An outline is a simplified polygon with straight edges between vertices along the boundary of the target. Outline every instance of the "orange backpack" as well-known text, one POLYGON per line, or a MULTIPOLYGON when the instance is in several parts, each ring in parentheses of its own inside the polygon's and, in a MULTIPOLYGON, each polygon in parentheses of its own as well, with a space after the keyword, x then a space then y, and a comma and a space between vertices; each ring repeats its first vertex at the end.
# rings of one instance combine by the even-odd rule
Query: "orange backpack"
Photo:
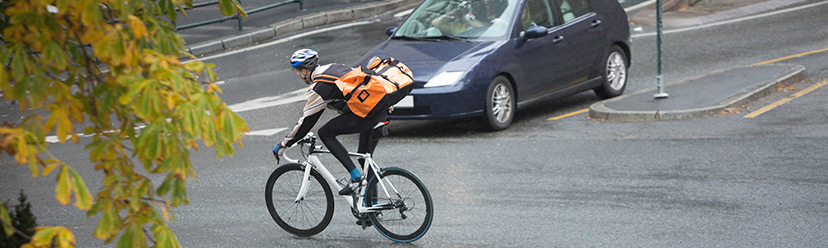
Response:
POLYGON ((356 115, 364 118, 368 116, 373 116, 380 111, 387 111, 387 109, 397 103, 413 89, 413 75, 409 68, 401 62, 391 57, 386 58, 374 57, 367 64, 351 70, 350 72, 336 80, 335 83, 342 92, 345 97, 348 108, 356 115))

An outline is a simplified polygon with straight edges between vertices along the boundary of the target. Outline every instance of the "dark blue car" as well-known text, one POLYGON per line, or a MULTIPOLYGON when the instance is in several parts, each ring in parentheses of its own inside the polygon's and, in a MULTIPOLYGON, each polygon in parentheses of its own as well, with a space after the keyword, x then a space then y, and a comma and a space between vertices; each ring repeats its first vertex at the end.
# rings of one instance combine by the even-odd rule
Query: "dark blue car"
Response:
POLYGON ((631 42, 627 15, 616 0, 424 0, 406 19, 400 26, 388 29, 390 38, 366 54, 359 62, 363 63, 373 56, 391 56, 405 63, 414 72, 415 86, 410 95, 397 104, 391 118, 396 119, 438 119, 480 116, 483 124, 492 130, 501 130, 509 127, 519 105, 542 98, 561 97, 592 89, 603 99, 621 95, 626 86, 627 73, 630 63, 631 42))

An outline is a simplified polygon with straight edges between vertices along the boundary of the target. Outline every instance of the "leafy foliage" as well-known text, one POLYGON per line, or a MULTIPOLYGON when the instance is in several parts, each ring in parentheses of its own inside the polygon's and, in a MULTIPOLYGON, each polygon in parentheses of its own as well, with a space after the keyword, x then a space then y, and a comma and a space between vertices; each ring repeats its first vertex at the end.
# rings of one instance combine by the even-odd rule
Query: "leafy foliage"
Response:
MULTIPOLYGON (((70 204, 74 195, 74 207, 87 211, 88 216, 101 215, 94 235, 108 243, 119 237, 117 247, 179 247, 179 243, 166 223, 175 219, 170 208, 188 203, 185 181, 196 176, 189 158, 191 150, 199 151, 199 140, 205 147, 214 147, 218 157, 231 155, 247 127, 245 122, 221 101, 213 65, 200 62, 186 52, 183 39, 176 33, 170 21, 177 18, 176 8, 192 5, 192 0, 13 0, 0 2, 4 14, 0 23, 3 44, 0 48, 0 87, 4 99, 17 102, 25 118, 19 123, 6 123, 0 127, 0 150, 14 157, 15 162, 30 167, 33 178, 57 172, 56 199, 62 205, 70 204), (80 135, 92 136, 86 147, 95 170, 103 173, 102 187, 93 196, 76 170, 49 153, 45 141, 47 133, 55 133, 60 143, 68 141, 80 143, 80 135), (165 174, 166 178, 160 186, 153 185, 150 174, 165 174), (190 57, 194 62, 184 63, 179 59, 190 57)), ((54 245, 61 247, 75 246, 74 234, 65 227, 38 227, 28 246, 36 247, 54 245)), ((245 14, 237 0, 221 0, 219 6, 225 15, 245 14)), ((0 217, 7 221, 8 214, 5 208, 0 208, 0 217)))

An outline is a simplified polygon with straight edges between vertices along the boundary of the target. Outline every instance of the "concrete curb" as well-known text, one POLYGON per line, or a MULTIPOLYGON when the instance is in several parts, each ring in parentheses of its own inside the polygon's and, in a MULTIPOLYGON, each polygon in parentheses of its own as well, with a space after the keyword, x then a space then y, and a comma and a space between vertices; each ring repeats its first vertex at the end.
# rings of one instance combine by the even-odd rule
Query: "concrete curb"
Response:
POLYGON ((374 16, 403 7, 415 4, 420 2, 420 0, 392 0, 385 2, 378 2, 374 4, 368 4, 347 9, 336 10, 314 13, 279 22, 271 25, 267 28, 256 30, 245 34, 222 38, 216 40, 199 43, 187 48, 188 52, 196 56, 201 56, 246 47, 255 44, 275 40, 277 37, 303 30, 338 23, 357 20, 374 16))
MULTIPOLYGON (((657 89, 651 88, 596 103, 590 106, 589 117, 595 119, 616 122, 638 122, 664 120, 678 120, 718 115, 727 108, 742 105, 767 95, 775 91, 775 86, 779 84, 788 85, 801 81, 805 76, 805 67, 798 65, 788 65, 778 64, 774 66, 781 66, 788 67, 788 70, 745 91, 736 93, 732 96, 712 106, 698 108, 667 110, 617 110, 605 106, 609 103, 622 100, 640 94, 654 94, 657 89)), ((754 66, 740 66, 712 72, 671 84, 667 86, 674 86, 718 73, 726 73, 738 68, 756 67, 754 66)))

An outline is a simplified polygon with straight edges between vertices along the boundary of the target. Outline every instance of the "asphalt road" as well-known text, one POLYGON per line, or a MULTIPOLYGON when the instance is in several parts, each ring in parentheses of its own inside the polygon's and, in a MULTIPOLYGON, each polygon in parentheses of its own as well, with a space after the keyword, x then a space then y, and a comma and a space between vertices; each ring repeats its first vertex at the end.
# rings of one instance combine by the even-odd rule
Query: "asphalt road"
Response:
MULTIPOLYGON (((822 247, 828 245, 828 152, 828 87, 820 88, 750 120, 743 115, 828 78, 828 53, 817 53, 782 61, 807 67, 808 77, 791 92, 780 92, 739 108, 741 112, 691 120, 635 123, 614 123, 593 121, 582 114, 550 122, 548 118, 586 108, 600 99, 591 92, 533 104, 519 111, 512 128, 499 132, 479 132, 479 126, 470 120, 434 121, 393 121, 392 136, 382 141, 375 157, 381 165, 403 167, 417 174, 429 188, 435 203, 435 221, 427 234, 410 246, 429 247, 822 247)), ((274 167, 269 148, 284 135, 284 131, 266 135, 248 135, 234 157, 218 160, 206 148, 192 157, 199 179, 188 184, 189 205, 174 209, 177 221, 171 225, 184 247, 336 247, 407 246, 390 242, 372 229, 358 228, 343 201, 337 201, 333 222, 325 231, 311 238, 296 238, 277 227, 266 211, 263 194, 265 181, 274 167)), ((671 82, 715 70, 760 62, 828 47, 828 4, 815 8, 665 36, 665 80, 671 82)), ((323 32, 257 49, 207 60, 218 65, 218 74, 224 81, 222 98, 230 104, 287 94, 306 86, 286 67, 286 56, 300 47, 313 47, 322 53, 322 62, 354 63, 361 55, 384 38, 384 29, 400 20, 385 16, 381 21, 323 32)), ((70 206, 57 206, 54 197, 54 178, 31 179, 27 168, 12 165, 8 156, 0 157, 4 172, 0 177, 3 201, 23 189, 29 194, 40 225, 68 225, 75 233, 80 247, 104 246, 92 236, 98 217, 89 217, 70 206)), ((655 85, 655 36, 638 35, 634 40, 633 62, 627 93, 655 85)), ((302 104, 295 102, 241 112, 252 131, 293 127, 302 104)), ((82 144, 56 144, 49 150, 78 169, 93 190, 101 179, 88 165, 82 144)), ((332 172, 345 174, 331 158, 326 160, 332 172)), ((356 147, 356 137, 342 137, 348 147, 356 147)), ((334 117, 329 111, 323 118, 334 117)))

